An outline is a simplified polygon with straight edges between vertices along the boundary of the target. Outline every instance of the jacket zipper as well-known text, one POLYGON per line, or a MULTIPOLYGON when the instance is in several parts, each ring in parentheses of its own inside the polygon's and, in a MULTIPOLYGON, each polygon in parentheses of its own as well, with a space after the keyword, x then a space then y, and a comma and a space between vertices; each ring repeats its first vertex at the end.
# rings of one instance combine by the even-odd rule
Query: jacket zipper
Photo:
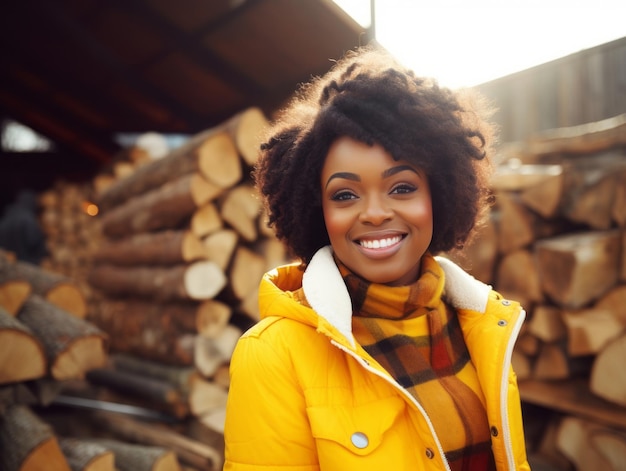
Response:
POLYGON ((523 309, 517 317, 512 331, 508 338, 507 346, 504 359, 503 369, 501 373, 501 384, 500 388, 501 392, 500 413, 502 420, 503 433, 505 434, 504 439, 505 450, 509 469, 516 470, 515 461, 513 455, 513 449, 508 411, 508 381, 510 365, 515 342, 518 336, 525 318, 525 312, 523 309))
POLYGON ((351 350, 342 345, 335 340, 331 338, 331 344, 348 354, 357 360, 361 366, 371 373, 383 379, 395 388, 413 404, 414 404, 423 416, 427 423, 438 450, 446 471, 451 471, 451 470, 443 451, 442 446, 432 423, 427 413, 423 408, 408 391, 400 385, 392 378, 385 374, 371 367, 367 361, 351 350))

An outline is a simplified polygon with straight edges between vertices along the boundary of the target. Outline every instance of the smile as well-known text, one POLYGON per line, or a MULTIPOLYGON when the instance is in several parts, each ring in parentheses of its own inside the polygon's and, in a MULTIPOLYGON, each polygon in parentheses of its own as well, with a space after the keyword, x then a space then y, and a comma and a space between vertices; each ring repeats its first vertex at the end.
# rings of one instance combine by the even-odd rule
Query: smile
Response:
POLYGON ((361 246, 368 249, 384 249, 392 246, 399 243, 402 239, 402 236, 398 236, 383 238, 384 239, 366 240, 360 240, 358 241, 361 246))

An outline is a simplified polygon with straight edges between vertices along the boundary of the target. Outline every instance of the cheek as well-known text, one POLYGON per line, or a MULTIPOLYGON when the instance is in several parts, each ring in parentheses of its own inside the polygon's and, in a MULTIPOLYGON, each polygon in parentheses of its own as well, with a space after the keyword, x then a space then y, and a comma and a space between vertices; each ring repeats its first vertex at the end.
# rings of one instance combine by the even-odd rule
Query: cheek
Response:
POLYGON ((330 208, 324 207, 323 212, 326 229, 331 240, 339 236, 342 236, 347 230, 345 219, 339 211, 334 210, 330 208))

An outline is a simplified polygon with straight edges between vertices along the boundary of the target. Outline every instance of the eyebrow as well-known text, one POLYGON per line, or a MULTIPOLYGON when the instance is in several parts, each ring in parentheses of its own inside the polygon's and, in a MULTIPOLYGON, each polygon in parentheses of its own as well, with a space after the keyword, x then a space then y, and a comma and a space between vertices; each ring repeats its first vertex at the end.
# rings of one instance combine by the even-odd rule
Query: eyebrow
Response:
MULTIPOLYGON (((382 178, 387 178, 392 176, 403 171, 410 171, 420 176, 419 172, 414 168, 408 165, 398 165, 400 166, 393 167, 386 170, 382 173, 382 178)), ((326 184, 326 188, 332 180, 336 178, 341 178, 357 182, 361 182, 361 178, 356 174, 348 172, 337 172, 330 176, 326 184)))

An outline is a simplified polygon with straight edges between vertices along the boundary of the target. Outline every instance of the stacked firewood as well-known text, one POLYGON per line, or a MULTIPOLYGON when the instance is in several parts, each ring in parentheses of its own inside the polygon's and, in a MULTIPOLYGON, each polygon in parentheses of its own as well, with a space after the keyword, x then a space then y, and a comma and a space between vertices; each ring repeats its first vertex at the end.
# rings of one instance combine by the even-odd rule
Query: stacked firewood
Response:
POLYGON ((285 250, 266 226, 260 202, 251 181, 251 171, 258 154, 259 138, 268 121, 257 108, 248 108, 219 125, 196 135, 161 158, 142 163, 120 178, 110 179, 96 197, 102 241, 92 255, 92 265, 87 279, 93 292, 89 311, 90 319, 109 335, 113 361, 106 367, 89 373, 90 384, 134 396, 143 404, 179 418, 190 414, 218 433, 222 432, 228 384, 228 364, 235 345, 243 330, 258 320, 257 287, 264 272, 286 260, 285 250))
POLYGON ((504 295, 522 302, 528 315, 513 356, 513 365, 520 381, 523 398, 559 413, 558 424, 542 434, 538 446, 544 454, 549 454, 553 469, 622 469, 626 459, 626 370, 623 366, 626 346, 626 115, 601 122, 548 132, 525 143, 501 149, 504 156, 492 184, 496 200, 489 222, 466 258, 458 260, 478 278, 491 284, 504 295))
POLYGON ((46 406, 54 400, 65 381, 83 378, 90 370, 104 366, 107 359, 107 338, 105 333, 86 320, 85 299, 75 283, 62 275, 45 270, 36 265, 16 260, 12 253, 1 251, 0 256, 0 466, 3 470, 34 469, 69 469, 58 439, 49 426, 30 409, 34 406, 46 406))

